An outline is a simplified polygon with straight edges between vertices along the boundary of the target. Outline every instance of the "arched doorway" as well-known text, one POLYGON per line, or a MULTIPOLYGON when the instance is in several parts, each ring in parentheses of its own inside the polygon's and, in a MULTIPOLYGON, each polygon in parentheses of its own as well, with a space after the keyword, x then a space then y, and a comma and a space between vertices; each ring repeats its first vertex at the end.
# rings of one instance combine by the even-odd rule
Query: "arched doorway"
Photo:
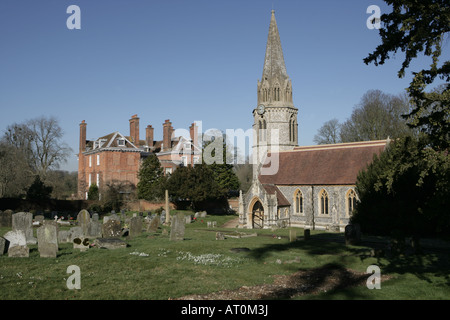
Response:
POLYGON ((253 204, 252 215, 252 228, 255 229, 262 229, 264 226, 264 210, 263 206, 260 201, 256 201, 254 205, 253 204))

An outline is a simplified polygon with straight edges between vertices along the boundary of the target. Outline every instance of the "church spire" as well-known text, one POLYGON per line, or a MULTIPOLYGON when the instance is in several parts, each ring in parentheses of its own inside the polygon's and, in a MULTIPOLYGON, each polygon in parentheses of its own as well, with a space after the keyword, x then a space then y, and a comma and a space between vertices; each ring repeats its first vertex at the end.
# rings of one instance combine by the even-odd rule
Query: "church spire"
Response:
POLYGON ((268 80, 277 77, 284 79, 288 78, 282 50, 281 43, 274 10, 272 10, 267 44, 266 51, 264 66, 263 71, 263 78, 268 80))
POLYGON ((262 78, 260 82, 258 80, 258 104, 263 104, 266 106, 293 106, 292 95, 292 85, 287 72, 284 59, 279 32, 275 16, 275 11, 272 9, 268 37, 262 78))

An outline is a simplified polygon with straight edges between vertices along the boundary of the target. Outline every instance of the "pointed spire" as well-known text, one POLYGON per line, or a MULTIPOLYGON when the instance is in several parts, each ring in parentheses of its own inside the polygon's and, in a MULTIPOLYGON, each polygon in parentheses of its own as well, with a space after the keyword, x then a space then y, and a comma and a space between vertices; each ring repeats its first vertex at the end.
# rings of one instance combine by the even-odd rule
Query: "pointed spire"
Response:
POLYGON ((272 10, 271 15, 271 20, 269 28, 269 32, 266 50, 265 60, 264 64, 262 81, 267 80, 271 80, 275 78, 279 78, 279 81, 283 81, 288 78, 282 48, 278 29, 275 16, 275 12, 276 11, 272 10))

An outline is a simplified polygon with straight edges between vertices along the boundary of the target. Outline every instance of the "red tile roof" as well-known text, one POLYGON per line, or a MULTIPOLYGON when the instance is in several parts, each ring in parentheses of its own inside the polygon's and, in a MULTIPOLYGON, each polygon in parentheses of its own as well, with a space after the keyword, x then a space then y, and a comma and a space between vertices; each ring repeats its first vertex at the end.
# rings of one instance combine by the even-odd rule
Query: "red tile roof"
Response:
POLYGON ((288 206, 292 205, 290 203, 283 194, 278 188, 277 186, 270 184, 263 184, 263 186, 265 190, 268 194, 276 194, 279 207, 288 206))
MULTIPOLYGON (((380 154, 385 148, 388 141, 386 140, 375 141, 337 144, 331 145, 322 145, 306 147, 297 147, 290 151, 279 152, 279 171, 274 175, 260 175, 259 179, 262 184, 285 185, 355 185, 359 171, 365 168, 373 159, 374 154, 380 154)), ((270 157, 273 159, 275 153, 270 157)))

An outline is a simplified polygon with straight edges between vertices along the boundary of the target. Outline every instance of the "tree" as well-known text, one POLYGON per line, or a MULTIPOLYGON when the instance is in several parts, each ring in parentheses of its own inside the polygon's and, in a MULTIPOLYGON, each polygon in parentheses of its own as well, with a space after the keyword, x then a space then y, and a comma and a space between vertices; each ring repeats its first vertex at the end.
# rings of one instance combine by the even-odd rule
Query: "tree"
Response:
POLYGON ((450 158, 447 151, 436 151, 428 146, 430 141, 425 137, 406 137, 392 142, 386 151, 374 159, 368 167, 358 175, 356 186, 359 197, 359 201, 351 219, 352 223, 359 223, 363 232, 378 235, 390 235, 397 233, 415 237, 435 235, 446 235, 450 230, 450 205, 448 196, 450 192, 450 158))
POLYGON ((340 126, 340 138, 342 142, 352 142, 361 141, 380 140, 400 137, 412 134, 412 132, 407 125, 405 120, 401 116, 409 111, 409 104, 405 95, 393 96, 395 95, 386 94, 379 90, 370 90, 364 94, 359 103, 355 108, 349 118, 340 126))
POLYGON ((364 59, 365 64, 373 63, 377 66, 382 65, 394 54, 400 50, 406 54, 401 68, 398 73, 398 78, 403 78, 412 61, 421 54, 431 58, 430 67, 413 73, 414 77, 409 86, 408 92, 414 106, 409 114, 405 116, 410 126, 418 128, 429 136, 430 142, 433 146, 442 149, 448 148, 450 143, 450 61, 445 61, 439 65, 439 59, 442 53, 443 41, 450 31, 450 2, 446 0, 384 0, 388 5, 392 6, 392 12, 381 15, 381 21, 384 26, 379 31, 382 42, 375 50, 364 59), (434 83, 437 78, 447 82, 439 92, 425 92, 426 87, 434 83))
POLYGON ((5 197, 20 197, 25 194, 33 179, 32 173, 24 155, 15 148, 14 147, 0 141, 0 198, 5 197))
POLYGON ((46 186, 41 180, 39 175, 36 175, 34 182, 30 186, 27 191, 26 198, 29 200, 46 200, 50 199, 50 196, 53 188, 50 186, 46 186))
POLYGON ((97 185, 95 184, 91 184, 88 191, 88 200, 99 200, 99 189, 97 185))
POLYGON ((173 202, 180 203, 188 201, 194 210, 204 210, 210 202, 220 203, 225 198, 222 190, 214 178, 211 168, 205 164, 199 164, 194 167, 179 167, 169 178, 166 185, 173 202))
POLYGON ((54 117, 41 117, 29 120, 21 124, 15 124, 8 126, 4 136, 2 140, 13 146, 26 157, 29 164, 35 174, 39 174, 44 179, 49 170, 59 168, 60 163, 66 161, 71 151, 67 144, 62 141, 63 132, 57 121, 54 117))
POLYGON ((155 154, 150 154, 142 163, 139 170, 138 175, 139 181, 137 185, 138 198, 143 199, 150 201, 162 199, 164 195, 164 191, 165 177, 159 160, 155 154))
POLYGON ((203 156, 202 163, 207 163, 215 180, 225 195, 231 191, 235 191, 239 190, 240 184, 239 178, 237 177, 234 165, 235 159, 232 159, 232 155, 237 156, 235 151, 233 154, 229 149, 229 145, 227 144, 223 134, 216 135, 214 139, 210 139, 208 138, 203 140, 204 141, 202 156, 203 156))
POLYGON ((324 123, 324 125, 320 128, 318 132, 314 137, 314 142, 319 145, 324 144, 334 144, 339 143, 341 142, 340 137, 340 126, 339 121, 335 118, 333 119, 328 121, 324 123))

